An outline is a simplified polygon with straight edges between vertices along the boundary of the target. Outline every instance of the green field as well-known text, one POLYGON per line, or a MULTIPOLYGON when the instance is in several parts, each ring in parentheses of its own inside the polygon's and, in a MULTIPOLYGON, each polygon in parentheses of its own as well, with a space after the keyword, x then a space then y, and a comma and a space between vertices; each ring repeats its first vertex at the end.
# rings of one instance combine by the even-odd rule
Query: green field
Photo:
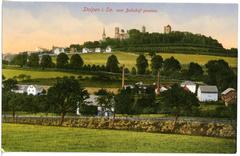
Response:
MULTIPOLYGON (((136 62, 136 58, 138 57, 138 54, 134 53, 120 52, 115 52, 111 53, 95 53, 81 54, 81 56, 83 59, 85 64, 105 65, 107 61, 107 59, 110 55, 115 54, 117 57, 121 65, 124 64, 125 64, 126 67, 130 69, 135 66, 136 62)), ((159 54, 158 52, 158 55, 161 55, 163 58, 164 59, 168 58, 172 56, 179 60, 181 64, 188 64, 191 62, 196 62, 202 65, 206 64, 209 60, 213 60, 222 59, 229 63, 230 66, 233 67, 237 67, 237 57, 230 57, 216 56, 204 55, 184 54, 167 53, 159 54)), ((144 55, 146 55, 149 61, 149 65, 150 63, 150 56, 147 55, 147 53, 144 55)), ((53 58, 54 63, 56 59, 57 58, 53 58)), ((69 57, 71 57, 71 54, 69 54, 69 57)))
MULTIPOLYGON (((20 69, 2 69, 2 71, 3 75, 7 78, 14 78, 12 77, 17 76, 21 74, 30 75, 31 77, 31 79, 44 78, 53 78, 67 76, 75 76, 75 77, 80 75, 81 74, 77 74, 68 72, 54 71, 38 70, 32 70, 22 69, 18 68, 20 69)), ((83 77, 88 75, 82 75, 83 77)))
POLYGON ((192 136, 183 135, 165 134, 138 132, 111 130, 90 129, 80 128, 59 127, 31 125, 13 124, 5 124, 4 122, 2 129, 2 146, 5 151, 14 152, 22 151, 43 152, 147 152, 172 153, 176 152, 187 153, 235 153, 236 141, 233 139, 216 138, 212 137, 192 136))

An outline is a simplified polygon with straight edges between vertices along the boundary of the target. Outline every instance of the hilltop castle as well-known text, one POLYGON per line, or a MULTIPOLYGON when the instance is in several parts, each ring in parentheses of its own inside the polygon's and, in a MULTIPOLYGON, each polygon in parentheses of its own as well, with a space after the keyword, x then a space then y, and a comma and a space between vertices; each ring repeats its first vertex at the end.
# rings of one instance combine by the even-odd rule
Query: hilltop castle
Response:
POLYGON ((169 25, 165 26, 164 27, 164 33, 166 34, 171 33, 171 26, 169 25))
MULTIPOLYGON (((115 39, 117 39, 121 40, 129 38, 129 33, 128 29, 126 32, 124 29, 119 30, 121 29, 119 27, 115 27, 114 36, 115 39)), ((166 25, 168 26, 164 26, 164 33, 167 34, 171 33, 172 31, 172 29, 170 25, 166 25)), ((105 28, 104 27, 102 35, 102 39, 103 41, 106 40, 107 37, 105 32, 105 28)), ((146 27, 144 26, 142 26, 142 30, 141 31, 142 33, 146 33, 146 27)))
MULTIPOLYGON (((121 32, 119 27, 115 27, 114 37, 115 39, 119 39, 120 40, 129 38, 129 31, 128 30, 126 31, 123 29, 121 29, 121 32)), ((102 39, 103 41, 107 39, 106 38, 105 27, 103 30, 102 39)), ((144 26, 142 26, 142 33, 145 33, 146 31, 146 27, 144 26)))

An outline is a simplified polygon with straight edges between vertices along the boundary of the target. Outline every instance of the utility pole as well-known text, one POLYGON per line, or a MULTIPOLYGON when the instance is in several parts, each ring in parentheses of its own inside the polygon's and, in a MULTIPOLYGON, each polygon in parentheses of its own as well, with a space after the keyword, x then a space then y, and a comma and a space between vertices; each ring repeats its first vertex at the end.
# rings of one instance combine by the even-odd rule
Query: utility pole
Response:
POLYGON ((160 69, 158 69, 157 83, 157 94, 160 94, 160 69))
POLYGON ((125 72, 124 68, 125 70, 125 65, 123 65, 122 70, 122 88, 124 88, 125 82, 125 72))

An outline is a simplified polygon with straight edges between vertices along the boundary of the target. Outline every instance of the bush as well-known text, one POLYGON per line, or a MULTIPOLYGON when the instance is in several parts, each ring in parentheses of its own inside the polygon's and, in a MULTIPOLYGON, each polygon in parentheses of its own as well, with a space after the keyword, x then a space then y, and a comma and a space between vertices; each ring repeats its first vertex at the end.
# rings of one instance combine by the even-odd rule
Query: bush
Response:
POLYGON ((97 112, 97 106, 93 106, 85 105, 86 104, 80 106, 80 113, 83 115, 97 115, 98 110, 97 112))

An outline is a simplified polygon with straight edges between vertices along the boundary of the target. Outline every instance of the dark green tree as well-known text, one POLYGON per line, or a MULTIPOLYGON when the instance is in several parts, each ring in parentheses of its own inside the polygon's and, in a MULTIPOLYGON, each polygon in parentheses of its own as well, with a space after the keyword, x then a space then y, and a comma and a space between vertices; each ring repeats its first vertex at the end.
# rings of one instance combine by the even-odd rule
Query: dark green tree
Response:
POLYGON ((151 66, 152 72, 153 74, 157 74, 158 70, 161 69, 163 62, 163 58, 161 56, 157 55, 156 55, 152 57, 151 62, 151 66))
POLYGON ((42 69, 49 68, 51 68, 53 65, 52 58, 48 55, 43 55, 41 61, 40 66, 41 64, 42 69))
POLYGON ((190 77, 194 77, 194 78, 198 77, 202 77, 203 75, 203 70, 201 66, 197 63, 195 63, 191 62, 189 66, 188 72, 188 76, 190 77))
POLYGON ((116 56, 115 55, 111 55, 110 57, 109 55, 106 65, 106 69, 108 72, 112 72, 116 73, 119 72, 119 65, 118 67, 119 62, 116 56))
POLYGON ((16 65, 20 65, 18 66, 22 67, 27 64, 28 55, 27 52, 24 52, 20 53, 14 56, 14 57, 11 63, 16 65))
POLYGON ((9 93, 8 91, 7 96, 9 96, 11 97, 7 99, 9 99, 7 102, 7 106, 8 110, 12 112, 12 114, 13 118, 15 118, 16 114, 17 111, 21 111, 24 103, 24 96, 21 94, 10 92, 9 93))
POLYGON ((171 72, 176 71, 180 71, 181 69, 181 65, 179 61, 173 57, 171 57, 169 58, 165 60, 164 59, 163 66, 164 71, 170 71, 171 72))
POLYGON ((115 107, 114 94, 110 92, 109 92, 105 89, 101 89, 99 90, 94 94, 98 96, 97 99, 98 106, 102 107, 105 111, 106 110, 112 111, 112 107, 113 108, 115 107))
POLYGON ((145 74, 146 70, 148 66, 148 61, 145 57, 145 56, 141 54, 141 56, 140 54, 136 61, 137 71, 138 74, 145 74))
POLYGON ((123 89, 119 90, 119 92, 115 97, 115 109, 116 113, 125 114, 134 114, 135 110, 134 109, 134 102, 135 104, 134 95, 135 94, 134 91, 129 88, 125 88, 127 89, 123 89))
POLYGON ((237 85, 237 77, 233 70, 231 68, 226 61, 222 60, 211 60, 204 66, 206 66, 208 75, 207 76, 205 81, 207 84, 216 85, 220 91, 223 91, 228 88, 231 87, 236 89, 237 85))
POLYGON ((28 58, 28 66, 31 67, 38 67, 39 65, 39 57, 37 53, 31 53, 29 57, 28 58))
POLYGON ((64 77, 59 79, 58 79, 56 84, 55 84, 51 87, 49 89, 47 94, 49 103, 50 104, 50 108, 54 110, 54 112, 60 113, 61 115, 61 120, 60 124, 61 126, 64 121, 64 118, 67 112, 72 113, 73 113, 76 111, 77 107, 83 103, 86 98, 88 98, 88 93, 85 89, 81 87, 80 83, 73 77, 67 78, 69 77, 64 77))
POLYGON ((131 74, 136 75, 137 72, 135 67, 132 67, 131 74))
POLYGON ((198 108, 199 104, 197 97, 192 93, 188 91, 185 90, 177 84, 174 84, 171 88, 166 91, 162 92, 162 99, 163 101, 162 106, 164 110, 165 111, 171 114, 175 115, 176 119, 175 121, 177 120, 180 115, 192 115, 190 114, 194 111, 193 110, 198 108))
POLYGON ((70 67, 74 69, 78 69, 82 67, 84 63, 83 60, 79 54, 74 54, 71 56, 70 63, 70 67))
POLYGON ((69 59, 67 55, 68 54, 62 53, 60 53, 57 57, 56 64, 57 68, 66 68, 67 64, 68 66, 68 61, 69 59))
POLYGON ((6 92, 10 92, 12 89, 16 89, 17 87, 17 80, 13 79, 8 79, 4 81, 3 82, 3 90, 8 91, 6 92))

